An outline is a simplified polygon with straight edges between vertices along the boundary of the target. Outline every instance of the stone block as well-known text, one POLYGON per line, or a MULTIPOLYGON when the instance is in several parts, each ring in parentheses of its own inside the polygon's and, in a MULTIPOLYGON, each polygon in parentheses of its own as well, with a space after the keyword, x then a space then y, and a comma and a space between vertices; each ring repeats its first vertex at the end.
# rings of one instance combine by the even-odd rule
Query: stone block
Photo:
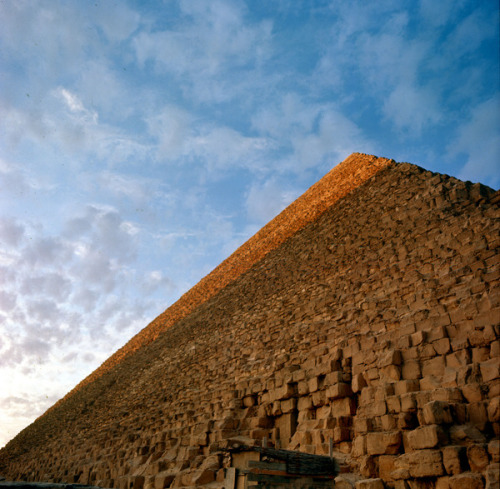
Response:
POLYGON ((387 414, 380 417, 381 426, 383 431, 390 431, 397 430, 398 427, 397 418, 396 416, 389 414, 387 414))
POLYGON ((452 475, 460 474, 466 470, 467 466, 466 448, 461 446, 447 446, 442 449, 443 463, 445 469, 447 474, 452 475))
POLYGON ((355 432, 358 433, 366 433, 372 430, 372 420, 369 418, 361 418, 357 416, 355 416, 353 422, 353 427, 355 432))
POLYGON ((378 461, 376 457, 370 455, 366 455, 361 458, 359 464, 359 470, 362 476, 368 478, 374 478, 378 477, 378 461))
POLYGON ((332 414, 334 417, 347 416, 353 416, 356 412, 356 404, 353 398, 346 397, 346 398, 334 400, 331 402, 332 410, 332 414))
POLYGON ((494 422, 499 422, 500 420, 500 396, 497 396, 490 400, 487 408, 488 420, 493 423, 494 422))
POLYGON ((390 396, 386 398, 387 411, 392 414, 397 414, 401 412, 401 400, 399 396, 390 396))
POLYGON ((363 374, 359 373, 355 375, 353 375, 352 382, 351 387, 352 385, 352 391, 355 393, 360 392, 363 388, 367 386, 367 383, 365 379, 363 374))
POLYGON ((404 413, 400 413, 398 416, 398 428, 401 430, 409 430, 413 429, 418 426, 418 421, 417 416, 415 412, 406 412, 404 413))
POLYGON ((440 450, 424 449, 402 455, 408 458, 409 472, 412 477, 436 477, 444 474, 444 470, 442 462, 442 455, 440 450))
POLYGON ((485 489, 498 489, 500 486, 500 463, 493 463, 488 466, 484 472, 485 482, 485 489))
POLYGON ((351 386, 346 383, 338 383, 328 387, 326 391, 326 397, 330 399, 339 399, 351 396, 352 394, 351 386))
POLYGON ((402 379, 409 380, 420 379, 422 374, 421 375, 421 370, 420 363, 416 360, 405 360, 404 364, 402 365, 401 370, 402 379))
POLYGON ((402 380, 395 383, 395 394, 398 396, 411 392, 415 392, 419 390, 420 390, 420 386, 419 381, 418 379, 415 379, 411 380, 402 380))
POLYGON ((403 394, 401 397, 401 411, 404 412, 412 412, 417 410, 417 406, 416 397, 415 393, 411 392, 413 393, 403 394))
POLYGON ((500 364, 498 359, 494 358, 480 364, 480 370, 483 382, 489 382, 499 378, 500 376, 500 364))
POLYGON ((371 478, 373 479, 368 479, 357 481, 355 484, 355 489, 385 489, 385 486, 383 480, 379 478, 371 478))
POLYGON ((452 444, 463 445, 469 445, 474 443, 479 444, 485 443, 486 441, 485 435, 475 427, 470 425, 455 425, 450 427, 449 432, 450 441, 452 444))
POLYGON ((493 463, 497 463, 500 462, 500 440, 498 439, 494 439, 489 442, 488 447, 488 452, 490 456, 493 463))
POLYGON ((399 366, 395 365, 389 365, 379 370, 380 375, 380 379, 383 380, 397 381, 401 379, 401 369, 399 366))
POLYGON ((352 444, 352 449, 351 456, 354 458, 358 458, 364 455, 366 455, 367 452, 366 447, 366 437, 367 436, 358 434, 355 437, 352 444))
POLYGON ((382 368, 392 365, 400 366, 402 362, 402 358, 400 350, 387 350, 382 353, 378 360, 377 364, 378 368, 382 368))
POLYGON ((468 384, 461 387, 462 394, 469 403, 473 403, 482 401, 483 397, 482 390, 480 385, 476 383, 468 384))
POLYGON ((284 414, 289 413, 295 410, 296 408, 297 401, 295 398, 291 398, 280 402, 281 412, 284 414))
POLYGON ((438 425, 429 425, 416 428, 415 430, 404 433, 405 441, 405 447, 407 446, 413 450, 418 450, 437 447, 439 445, 445 442, 447 438, 442 428, 438 425))
POLYGON ((397 456, 395 455, 382 455, 378 457, 379 477, 385 481, 393 481, 392 474, 396 468, 395 463, 397 456))
POLYGON ((446 365, 444 357, 438 356, 431 359, 422 361, 421 370, 423 377, 431 375, 437 377, 441 377, 443 376, 446 365))
POLYGON ((382 455, 387 454, 389 455, 398 454, 400 450, 402 442, 401 432, 397 431, 390 432, 368 433, 367 435, 367 453, 370 455, 382 455))
POLYGON ((468 416, 469 422, 474 425, 478 426, 478 428, 482 431, 484 430, 485 426, 488 421, 488 414, 486 404, 486 402, 476 402, 478 403, 473 403, 466 405, 468 416))
POLYGON ((472 473, 461 473, 463 474, 454 475, 449 478, 449 489, 484 489, 484 485, 482 477, 478 474, 472 473))
POLYGON ((489 458, 487 449, 487 445, 483 444, 479 444, 475 445, 471 445, 467 447, 467 456, 470 468, 474 472, 482 472, 489 464, 489 458))
POLYGON ((423 406, 421 418, 422 424, 430 425, 437 424, 439 425, 444 424, 451 424, 453 421, 453 417, 448 403, 441 401, 431 401, 423 406))

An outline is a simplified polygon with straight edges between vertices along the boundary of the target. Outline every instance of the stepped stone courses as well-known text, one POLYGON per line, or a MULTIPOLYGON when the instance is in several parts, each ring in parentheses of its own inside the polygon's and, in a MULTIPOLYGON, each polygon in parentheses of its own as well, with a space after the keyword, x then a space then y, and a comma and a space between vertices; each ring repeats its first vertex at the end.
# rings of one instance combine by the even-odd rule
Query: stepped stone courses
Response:
MULTIPOLYGON (((390 160, 355 154, 337 167, 144 330, 85 381, 0 451, 0 473, 8 478, 76 483, 128 489, 210 486, 223 487, 226 470, 231 463, 226 450, 242 442, 260 444, 264 437, 271 446, 328 456, 331 438, 336 452, 344 456, 344 468, 364 478, 356 487, 431 488, 498 487, 500 416, 500 383, 499 194, 479 184, 474 185, 390 160)), ((342 477, 339 487, 351 483, 342 477)))

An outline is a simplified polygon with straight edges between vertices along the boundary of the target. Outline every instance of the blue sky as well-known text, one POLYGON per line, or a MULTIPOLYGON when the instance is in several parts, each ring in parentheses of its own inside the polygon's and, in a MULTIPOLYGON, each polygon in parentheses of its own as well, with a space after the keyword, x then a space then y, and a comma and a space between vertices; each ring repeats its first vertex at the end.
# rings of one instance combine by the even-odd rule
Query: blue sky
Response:
POLYGON ((432 170, 499 188, 499 129, 500 125, 498 4, 492 0, 351 1, 167 0, 163 1, 0 0, 0 291, 0 446, 33 420, 318 179, 352 152, 364 152, 415 163, 432 170))

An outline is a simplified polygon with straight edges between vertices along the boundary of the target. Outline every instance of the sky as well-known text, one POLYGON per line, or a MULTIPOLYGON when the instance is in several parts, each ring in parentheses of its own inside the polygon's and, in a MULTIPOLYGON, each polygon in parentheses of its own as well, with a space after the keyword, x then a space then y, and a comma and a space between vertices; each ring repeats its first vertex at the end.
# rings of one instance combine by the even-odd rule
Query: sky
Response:
POLYGON ((0 287, 0 447, 52 405, 317 180, 353 152, 363 152, 414 163, 434 171, 499 188, 500 180, 499 10, 497 0, 399 0, 368 2, 361 0, 119 0, 0 0, 0 287))

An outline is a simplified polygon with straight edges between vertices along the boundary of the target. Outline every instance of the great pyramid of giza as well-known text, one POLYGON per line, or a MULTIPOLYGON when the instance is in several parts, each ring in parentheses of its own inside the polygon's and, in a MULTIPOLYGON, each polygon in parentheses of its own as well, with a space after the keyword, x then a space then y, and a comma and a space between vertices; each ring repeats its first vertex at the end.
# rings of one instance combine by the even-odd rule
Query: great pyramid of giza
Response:
POLYGON ((110 358, 105 363, 0 451, 0 475, 12 480, 48 481, 133 489, 203 486, 232 489, 254 484, 265 487, 355 487, 391 488, 492 487, 499 474, 500 394, 499 193, 487 187, 424 170, 415 165, 354 153, 318 182, 110 358), (333 455, 335 472, 313 472, 333 455))

